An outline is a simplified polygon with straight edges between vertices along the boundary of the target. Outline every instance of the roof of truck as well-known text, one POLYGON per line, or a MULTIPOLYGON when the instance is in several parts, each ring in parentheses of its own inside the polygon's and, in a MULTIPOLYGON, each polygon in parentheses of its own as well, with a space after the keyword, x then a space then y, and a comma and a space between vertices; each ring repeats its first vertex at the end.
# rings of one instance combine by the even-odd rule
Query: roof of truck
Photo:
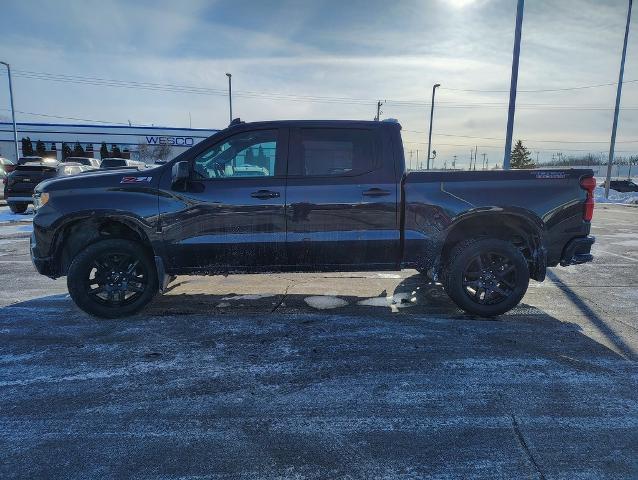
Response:
POLYGON ((265 127, 270 126, 274 127, 293 126, 328 126, 351 127, 372 127, 401 128, 400 123, 394 119, 389 119, 380 121, 368 120, 280 120, 263 121, 251 122, 244 122, 239 119, 234 119, 232 123, 226 128, 244 127, 265 127))

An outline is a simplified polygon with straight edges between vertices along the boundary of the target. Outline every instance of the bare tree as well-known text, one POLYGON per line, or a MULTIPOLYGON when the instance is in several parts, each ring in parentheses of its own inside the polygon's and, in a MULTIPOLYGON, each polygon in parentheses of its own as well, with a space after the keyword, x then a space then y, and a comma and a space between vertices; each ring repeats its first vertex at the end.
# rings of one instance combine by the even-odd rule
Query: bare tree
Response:
POLYGON ((139 143, 137 149, 139 160, 148 163, 154 163, 158 161, 166 161, 171 154, 172 153, 171 146, 167 144, 163 144, 152 146, 143 143, 139 143))

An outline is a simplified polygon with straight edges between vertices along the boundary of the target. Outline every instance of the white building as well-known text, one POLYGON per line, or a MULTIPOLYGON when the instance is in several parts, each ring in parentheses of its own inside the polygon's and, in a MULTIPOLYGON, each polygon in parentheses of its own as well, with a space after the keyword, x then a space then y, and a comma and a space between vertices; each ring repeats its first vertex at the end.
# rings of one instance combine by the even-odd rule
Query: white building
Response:
MULTIPOLYGON (((35 152, 38 141, 43 141, 47 156, 62 158, 63 143, 73 149, 77 141, 89 157, 100 158, 100 148, 104 141, 111 155, 114 147, 122 152, 121 156, 148 161, 169 160, 218 131, 213 129, 125 126, 115 125, 75 124, 29 123, 17 123, 19 154, 23 156, 21 139, 29 137, 35 152)), ((0 122, 0 156, 15 160, 14 140, 12 123, 0 122)))

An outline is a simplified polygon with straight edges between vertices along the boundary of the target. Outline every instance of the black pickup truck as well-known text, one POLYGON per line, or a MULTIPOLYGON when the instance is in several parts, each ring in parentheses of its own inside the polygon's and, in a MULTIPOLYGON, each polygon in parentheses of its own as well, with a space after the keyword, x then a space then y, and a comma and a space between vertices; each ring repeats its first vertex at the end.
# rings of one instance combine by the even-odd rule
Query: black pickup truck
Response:
POLYGON ((496 316, 516 306, 525 293, 530 279, 544 281, 547 267, 592 261, 590 227, 593 210, 594 172, 586 169, 487 171, 406 171, 399 123, 356 121, 276 121, 251 123, 236 122, 160 167, 142 170, 96 171, 40 183, 33 194, 36 210, 31 246, 32 260, 39 272, 53 278, 66 275, 70 295, 80 308, 98 317, 128 316, 144 307, 158 291, 164 291, 172 275, 295 271, 308 272, 416 269, 441 284, 458 307, 478 316, 496 316))

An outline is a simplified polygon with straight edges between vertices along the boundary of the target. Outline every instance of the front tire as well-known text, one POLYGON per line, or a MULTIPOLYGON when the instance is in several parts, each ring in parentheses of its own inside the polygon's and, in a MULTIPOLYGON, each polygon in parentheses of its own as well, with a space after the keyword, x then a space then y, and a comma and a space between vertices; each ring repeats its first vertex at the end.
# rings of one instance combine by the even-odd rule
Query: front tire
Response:
POLYGON ((491 317, 503 314, 516 306, 524 296, 529 284, 529 269, 525 256, 511 243, 500 239, 483 238, 470 240, 457 245, 451 252, 444 277, 444 287, 446 292, 457 305, 468 313, 484 317, 491 317))
POLYGON ((140 244, 132 241, 119 239, 108 239, 89 245, 73 259, 67 275, 67 285, 71 297, 79 308, 91 315, 103 318, 115 318, 133 315, 149 303, 158 291, 157 275, 152 257, 140 244))
POLYGON ((11 212, 15 214, 21 214, 27 211, 28 205, 27 203, 10 203, 9 206, 11 212))

